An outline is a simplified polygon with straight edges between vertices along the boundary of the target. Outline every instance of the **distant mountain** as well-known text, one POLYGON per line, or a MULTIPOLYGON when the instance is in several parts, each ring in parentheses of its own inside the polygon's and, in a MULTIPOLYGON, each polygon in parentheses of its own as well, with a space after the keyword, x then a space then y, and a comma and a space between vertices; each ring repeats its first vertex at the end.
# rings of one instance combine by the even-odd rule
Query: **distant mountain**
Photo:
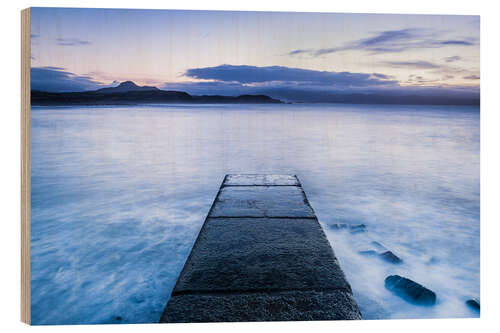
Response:
POLYGON ((161 90, 156 87, 150 86, 139 86, 134 83, 135 82, 130 81, 126 81, 121 83, 116 87, 102 88, 95 91, 97 93, 121 93, 135 91, 156 91, 161 90))
POLYGON ((448 90, 434 91, 429 90, 425 91, 376 91, 359 93, 311 90, 291 89, 264 89, 255 92, 267 95, 285 102, 300 103, 330 103, 353 104, 376 104, 409 105, 463 105, 480 106, 480 97, 479 93, 463 91, 464 92, 448 90))
POLYGON ((214 103, 235 103, 244 104, 283 103, 266 95, 255 95, 223 96, 215 95, 193 96, 183 91, 167 91, 148 86, 138 86, 131 81, 121 82, 117 87, 104 88, 93 91, 61 93, 31 90, 31 105, 113 105, 136 104, 159 103, 195 103, 199 104, 214 103))

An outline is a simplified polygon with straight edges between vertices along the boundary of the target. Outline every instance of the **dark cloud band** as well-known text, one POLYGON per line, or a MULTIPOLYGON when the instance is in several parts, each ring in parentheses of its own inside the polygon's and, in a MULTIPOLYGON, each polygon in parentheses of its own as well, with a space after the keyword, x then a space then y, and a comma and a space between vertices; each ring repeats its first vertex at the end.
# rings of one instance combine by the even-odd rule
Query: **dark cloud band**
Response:
POLYGON ((60 67, 46 66, 48 67, 35 67, 31 68, 31 90, 36 90, 54 92, 71 92, 91 90, 98 89, 104 87, 105 85, 95 80, 88 76, 82 76, 69 72, 65 71, 65 69, 60 67))
POLYGON ((384 31, 375 34, 374 36, 353 41, 337 47, 313 49, 300 49, 292 50, 287 54, 291 56, 304 55, 315 57, 338 52, 353 50, 360 50, 368 52, 372 54, 393 53, 399 53, 408 50, 414 49, 437 48, 448 46, 469 46, 476 45, 475 41, 471 40, 450 39, 440 39, 440 33, 428 29, 412 28, 405 29, 384 31))
POLYGON ((279 66, 258 67, 256 66, 236 66, 227 64, 214 67, 196 68, 187 70, 184 75, 194 79, 237 83, 245 85, 247 84, 262 85, 268 83, 280 83, 290 85, 324 86, 335 87, 360 87, 381 86, 396 85, 397 81, 389 80, 387 75, 376 73, 372 74, 345 72, 321 71, 312 70, 279 66))

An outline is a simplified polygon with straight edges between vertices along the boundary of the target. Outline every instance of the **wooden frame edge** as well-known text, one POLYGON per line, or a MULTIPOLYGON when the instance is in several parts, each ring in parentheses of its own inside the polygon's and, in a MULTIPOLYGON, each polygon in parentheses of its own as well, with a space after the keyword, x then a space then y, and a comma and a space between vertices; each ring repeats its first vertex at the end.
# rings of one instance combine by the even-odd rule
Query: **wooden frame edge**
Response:
POLYGON ((31 294, 30 283, 30 213, 31 206, 30 183, 31 178, 30 165, 30 80, 31 58, 31 44, 30 11, 30 7, 21 11, 21 321, 27 324, 31 324, 31 305, 30 298, 31 294))

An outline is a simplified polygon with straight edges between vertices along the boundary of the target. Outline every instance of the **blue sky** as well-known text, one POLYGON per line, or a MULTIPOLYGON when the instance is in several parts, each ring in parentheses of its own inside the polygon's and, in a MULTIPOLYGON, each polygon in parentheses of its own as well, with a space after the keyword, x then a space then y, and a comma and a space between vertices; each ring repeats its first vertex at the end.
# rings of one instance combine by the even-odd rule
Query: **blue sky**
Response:
POLYGON ((290 89, 350 92, 371 91, 451 91, 479 93, 479 16, 473 16, 358 14, 196 11, 33 8, 31 16, 32 50, 32 89, 70 91, 90 90, 128 80, 144 85, 152 85, 166 89, 184 90, 194 94, 210 93, 231 94, 290 89))

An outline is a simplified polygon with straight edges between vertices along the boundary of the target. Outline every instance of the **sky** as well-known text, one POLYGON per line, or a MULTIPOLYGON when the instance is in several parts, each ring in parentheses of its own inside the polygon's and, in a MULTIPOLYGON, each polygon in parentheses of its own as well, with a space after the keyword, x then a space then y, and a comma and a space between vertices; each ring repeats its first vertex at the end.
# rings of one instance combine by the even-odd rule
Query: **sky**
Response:
POLYGON ((81 91, 116 85, 121 81, 131 80, 140 85, 150 85, 165 89, 186 91, 193 94, 220 94, 233 95, 252 92, 276 92, 331 93, 382 92, 396 94, 413 92, 426 93, 479 94, 479 16, 366 14, 256 12, 153 10, 32 8, 31 17, 32 89, 51 91, 81 91))

